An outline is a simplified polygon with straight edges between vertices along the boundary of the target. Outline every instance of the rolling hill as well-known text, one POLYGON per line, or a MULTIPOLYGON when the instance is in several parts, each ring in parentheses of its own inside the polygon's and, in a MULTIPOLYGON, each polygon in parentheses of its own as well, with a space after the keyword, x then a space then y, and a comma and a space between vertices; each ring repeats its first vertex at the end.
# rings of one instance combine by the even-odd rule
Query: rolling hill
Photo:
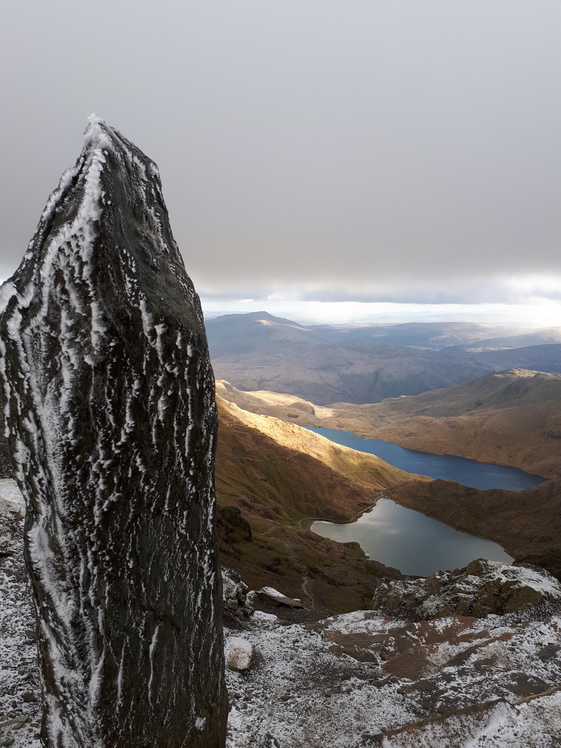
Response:
POLYGON ((366 403, 406 394, 410 395, 467 381, 488 372, 491 367, 463 353, 422 350, 407 347, 349 341, 344 343, 329 341, 320 333, 292 322, 263 313, 248 315, 229 315, 208 321, 206 326, 214 371, 217 379, 226 379, 239 389, 246 390, 264 389, 294 394, 319 404, 338 402, 366 403))
POLYGON ((550 344, 534 345, 523 347, 499 350, 487 350, 471 354, 475 360, 492 369, 501 370, 512 368, 520 368, 551 373, 561 373, 561 343, 554 343, 550 344))
MULTIPOLYGON (((320 333, 332 340, 343 342, 351 340, 360 342, 425 348, 440 350, 448 346, 456 346, 460 348, 482 345, 491 336, 514 334, 521 332, 517 329, 457 321, 458 322, 411 322, 396 324, 354 325, 311 325, 311 329, 320 333)), ((531 343, 520 343, 525 346, 531 343)))

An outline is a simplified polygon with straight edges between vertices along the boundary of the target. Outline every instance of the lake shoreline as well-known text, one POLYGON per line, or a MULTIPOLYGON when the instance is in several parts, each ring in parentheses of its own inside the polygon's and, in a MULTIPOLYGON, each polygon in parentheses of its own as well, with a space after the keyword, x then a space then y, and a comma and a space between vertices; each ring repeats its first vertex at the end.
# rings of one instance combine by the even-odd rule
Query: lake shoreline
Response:
POLYGON ((422 512, 404 507, 391 498, 380 496, 374 507, 352 522, 335 522, 316 520, 309 525, 311 532, 338 542, 355 542, 359 544, 367 558, 399 570, 403 575, 413 577, 425 577, 437 572, 462 568, 475 559, 480 558, 511 564, 517 560, 496 542, 462 531, 428 516, 422 512))
MULTIPOLYGON (((480 491, 505 490, 517 492, 540 485, 545 482, 544 478, 526 473, 520 469, 451 456, 437 456, 418 450, 410 450, 382 440, 366 439, 340 429, 325 429, 321 427, 306 427, 311 431, 325 437, 334 443, 374 455, 384 460, 393 466, 424 477, 420 481, 429 484, 434 481, 449 483, 450 495, 456 494, 459 489, 465 488, 480 491), (467 476, 473 485, 449 477, 441 478, 442 472, 449 476, 450 472, 458 471, 461 477, 467 476), (432 461, 427 471, 423 469, 424 460, 432 461), (398 460, 390 460, 394 452, 398 460), (505 484, 516 488, 501 488, 505 484), (476 474, 479 469, 482 473, 481 477, 476 474)), ((516 554, 508 553, 506 548, 494 538, 457 524, 449 514, 444 518, 424 511, 422 506, 408 506, 392 494, 398 492, 381 490, 372 505, 361 510, 345 521, 320 518, 310 518, 306 526, 311 532, 339 542, 357 542, 367 558, 397 569, 406 576, 424 576, 417 571, 413 571, 402 562, 386 555, 383 537, 376 546, 369 545, 369 538, 360 536, 362 530, 356 527, 353 532, 334 529, 366 522, 365 516, 375 511, 381 499, 385 499, 406 512, 413 512, 428 521, 438 523, 451 532, 458 533, 457 540, 462 543, 460 536, 465 536, 466 544, 487 549, 481 556, 512 563, 521 560, 516 554), (317 532, 313 525, 318 522, 327 523, 322 526, 332 534, 317 532)), ((455 561, 443 562, 445 568, 466 564, 455 561)), ((392 533, 404 531, 396 525, 390 529, 392 533)), ((420 555, 426 557, 429 551, 423 551, 420 555)), ((439 530, 443 538, 446 534, 444 530, 439 530)), ((430 531, 438 534, 435 526, 430 531)), ((414 536, 409 544, 419 539, 414 536)), ((417 521, 423 526, 423 520, 417 521)))
POLYGON ((362 437, 343 429, 333 429, 316 426, 305 426, 306 429, 320 435, 341 446, 349 447, 363 453, 375 455, 392 466, 418 476, 435 480, 447 480, 480 490, 501 489, 516 491, 534 487, 548 481, 545 477, 529 473, 519 468, 450 455, 443 455, 402 447, 395 443, 377 439, 362 437), (477 480, 473 481, 473 475, 477 475, 477 480))

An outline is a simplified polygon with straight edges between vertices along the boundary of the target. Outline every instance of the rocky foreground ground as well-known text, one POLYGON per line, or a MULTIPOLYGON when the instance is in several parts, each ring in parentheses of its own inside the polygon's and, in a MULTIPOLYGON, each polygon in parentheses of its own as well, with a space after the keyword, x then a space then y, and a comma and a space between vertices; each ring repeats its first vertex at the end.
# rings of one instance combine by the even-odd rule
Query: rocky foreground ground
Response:
MULTIPOLYGON (((315 620, 312 612, 270 590, 265 594, 247 593, 243 585, 230 576, 226 578, 226 647, 230 654, 238 644, 237 657, 231 657, 227 677, 230 702, 228 748, 363 748, 374 746, 444 748, 525 746, 538 748, 561 745, 561 589, 555 579, 538 571, 496 565, 494 577, 486 566, 484 575, 477 565, 463 575, 443 577, 441 582, 420 582, 417 594, 414 581, 399 593, 406 598, 405 609, 392 597, 390 588, 377 594, 384 609, 362 611, 315 620), (520 600, 520 610, 502 615, 482 615, 470 602, 475 590, 484 588, 499 600, 520 600), (450 594, 445 605, 436 605, 441 590, 452 590, 470 615, 449 615, 450 594), (412 595, 426 601, 428 592, 435 597, 427 615, 426 605, 411 606, 412 595)), ((0 488, 0 747, 39 748, 40 696, 33 620, 21 551, 23 503, 14 481, 2 480, 0 488)))

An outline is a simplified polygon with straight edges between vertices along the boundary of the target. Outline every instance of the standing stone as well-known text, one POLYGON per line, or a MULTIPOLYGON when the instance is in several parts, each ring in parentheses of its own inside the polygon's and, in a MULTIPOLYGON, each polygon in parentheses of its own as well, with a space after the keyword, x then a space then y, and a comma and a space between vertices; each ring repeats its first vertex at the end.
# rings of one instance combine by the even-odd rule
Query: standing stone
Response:
POLYGON ((26 560, 34 593, 44 698, 42 740, 46 746, 118 748, 212 748, 224 745, 227 711, 224 673, 219 562, 215 535, 214 452, 216 421, 213 383, 200 304, 171 232, 156 165, 123 136, 92 115, 77 166, 66 172, 49 200, 20 267, 0 291, 0 371, 9 442, 19 485, 26 499, 26 560))

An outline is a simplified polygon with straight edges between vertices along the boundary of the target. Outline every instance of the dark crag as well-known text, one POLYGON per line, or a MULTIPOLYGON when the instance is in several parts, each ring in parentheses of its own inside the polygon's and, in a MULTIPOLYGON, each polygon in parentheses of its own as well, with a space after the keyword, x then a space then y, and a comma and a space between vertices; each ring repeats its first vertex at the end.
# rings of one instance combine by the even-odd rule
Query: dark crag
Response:
POLYGON ((120 134, 92 116, 80 158, 50 198, 21 266, 0 292, 0 361, 10 445, 18 482, 26 499, 26 559, 34 591, 44 686, 43 742, 49 745, 213 748, 223 745, 227 710, 223 673, 220 587, 214 522, 215 504, 213 477, 216 418, 213 383, 199 301, 173 238, 155 164, 120 134))

